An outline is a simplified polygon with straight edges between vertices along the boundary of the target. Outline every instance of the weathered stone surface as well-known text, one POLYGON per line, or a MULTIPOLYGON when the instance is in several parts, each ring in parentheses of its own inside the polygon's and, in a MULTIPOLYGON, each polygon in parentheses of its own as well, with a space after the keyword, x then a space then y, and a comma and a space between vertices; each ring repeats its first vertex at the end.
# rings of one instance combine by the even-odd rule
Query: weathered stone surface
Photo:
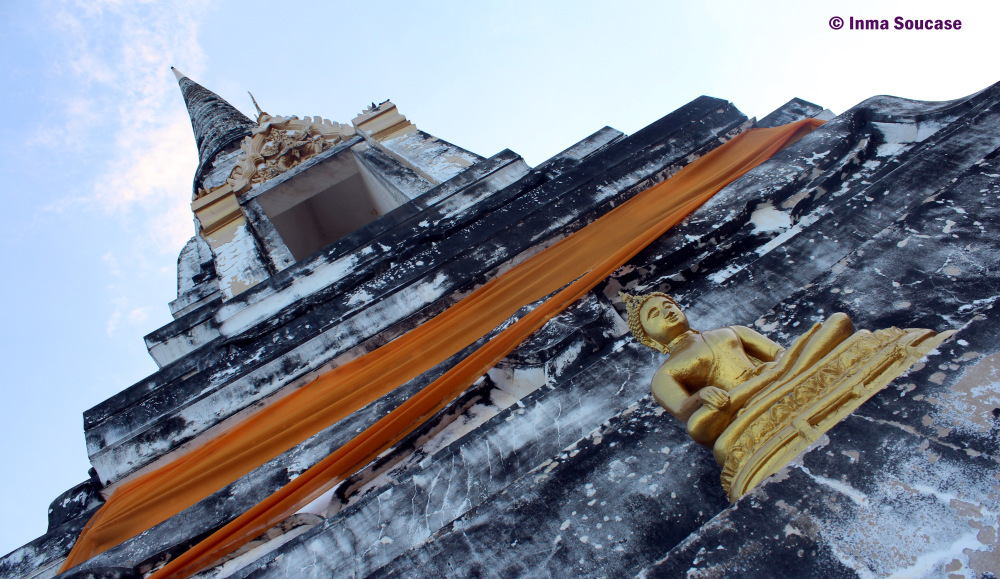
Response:
MULTIPOLYGON (((718 484, 714 460, 686 436, 682 429, 664 419, 662 410, 646 396, 584 438, 572 444, 466 514, 448 523, 422 544, 383 567, 375 576, 449 575, 478 576, 500 569, 512 576, 536 575, 547 576, 629 576, 647 562, 648 551, 679 543, 728 504, 718 484)), ((294 552, 285 551, 285 557, 268 566, 267 577, 295 564, 294 552)), ((380 558, 370 554, 361 560, 376 562, 380 558)))
MULTIPOLYGON (((999 349, 989 315, 999 287, 988 264, 1000 251, 997 236, 986 227, 998 194, 994 151, 1000 146, 995 89, 944 106, 881 97, 862 104, 819 130, 718 195, 709 204, 622 269, 609 291, 620 285, 666 288, 690 306, 692 322, 707 327, 749 322, 785 342, 815 320, 835 311, 848 311, 861 327, 905 326, 962 329, 953 339, 840 425, 794 465, 731 508, 723 501, 701 509, 707 525, 671 540, 656 534, 653 512, 670 521, 670 510, 704 502, 718 490, 718 469, 707 450, 691 447, 686 452, 703 457, 704 467, 685 465, 643 480, 640 472, 609 498, 596 482, 610 465, 628 464, 648 440, 630 420, 635 410, 608 419, 597 446, 581 440, 567 451, 536 460, 533 470, 477 504, 463 491, 448 500, 423 498, 426 491, 403 484, 398 473, 378 498, 382 520, 349 508, 261 560, 263 566, 246 568, 245 576, 280 576, 311 561, 317 574, 400 576, 453 574, 629 576, 639 572, 652 576, 769 576, 798 573, 832 576, 880 576, 899 570, 926 577, 965 568, 980 574, 995 569, 998 464, 995 410, 1000 404, 992 355, 999 349), (672 488, 688 475, 698 478, 698 496, 669 501, 661 493, 649 511, 628 510, 623 501, 655 483, 672 488), (418 532, 404 506, 409 498, 437 517, 457 503, 474 507, 445 525, 435 518, 418 532), (592 518, 606 526, 625 510, 633 524, 601 536, 592 518), (649 538, 642 557, 632 558, 632 531, 649 538), (577 497, 591 491, 590 510, 584 510, 577 497), (589 516, 586 524, 567 516, 566 511, 589 516)), ((434 457, 412 467, 418 480, 452 481, 460 490, 489 478, 490 472, 474 476, 465 443, 457 442, 462 462, 434 457), (447 474, 420 479, 447 463, 447 474)), ((554 395, 580 380, 592 392, 602 392, 605 385, 582 374, 537 390, 524 410, 561 409, 554 395)), ((557 323, 533 337, 538 350, 520 354, 524 366, 559 353, 557 323)), ((662 428, 676 433, 671 449, 683 441, 680 430, 664 416, 662 428)), ((492 462, 510 468, 509 456, 500 450, 488 454, 492 462)), ((573 326, 586 333, 586 308, 582 307, 573 326)), ((584 355, 580 363, 607 356, 604 352, 584 355)), ((489 438, 484 426, 467 437, 489 438)))
POLYGON ((995 459, 984 455, 972 458, 964 451, 911 434, 904 429, 854 415, 834 428, 794 465, 774 477, 691 537, 684 545, 668 553, 642 573, 649 577, 673 577, 695 568, 694 576, 770 577, 802 572, 819 576, 889 576, 942 577, 953 571, 980 577, 997 570, 996 533, 1000 496, 997 492, 998 471, 995 459))
POLYGON ((422 131, 418 130, 380 141, 383 147, 431 182, 436 184, 447 181, 483 159, 483 157, 422 131))
POLYGON ((211 250, 206 242, 200 236, 196 235, 189 240, 178 257, 178 276, 177 299, 171 302, 169 306, 171 313, 176 319, 206 304, 211 300, 218 297, 219 286, 215 270, 215 266, 211 250))
MULTIPOLYGON (((802 119, 807 118, 823 118, 824 109, 816 104, 798 98, 794 98, 783 105, 763 118, 758 120, 756 126, 763 128, 775 127, 802 119)), ((829 120, 825 118, 822 120, 829 120)))
MULTIPOLYGON (((970 97, 940 104, 885 97, 871 98, 824 125, 727 188, 579 302, 557 316, 453 404, 312 507, 326 518, 293 528, 202 577, 343 576, 823 576, 981 576, 997 570, 1000 472, 1000 345, 995 307, 1000 236, 988 225, 1000 219, 1000 85, 970 97), (748 324, 784 343, 835 310, 848 312, 859 328, 922 327, 960 331, 822 438, 809 451, 734 505, 727 503, 711 451, 698 446, 649 399, 649 380, 664 358, 626 337, 613 297, 621 289, 670 291, 684 304, 695 328, 748 324)), ((747 127, 747 120, 730 104, 704 96, 628 138, 607 127, 533 170, 508 151, 480 162, 306 260, 272 268, 272 278, 233 300, 193 308, 150 338, 161 345, 188 334, 190 349, 156 374, 91 410, 84 416, 89 450, 104 483, 162 457, 221 420, 261 402, 283 386, 305 381, 338 357, 368 352, 433 315, 531 250, 573 231, 747 127)), ((76 568, 70 576, 125 577, 139 575, 239 515, 445 371, 460 354, 163 523, 76 568)), ((58 515, 60 534, 51 533, 0 561, 1 569, 52 569, 93 505, 58 515)), ((765 126, 822 114, 821 108, 796 98, 760 121, 765 126)), ((418 186, 413 174, 388 177, 418 186)))

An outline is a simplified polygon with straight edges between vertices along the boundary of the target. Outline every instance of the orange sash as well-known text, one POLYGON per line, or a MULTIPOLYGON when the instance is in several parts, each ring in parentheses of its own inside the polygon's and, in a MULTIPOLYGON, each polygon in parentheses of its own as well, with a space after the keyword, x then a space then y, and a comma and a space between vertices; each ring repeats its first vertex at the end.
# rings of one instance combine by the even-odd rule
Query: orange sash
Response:
POLYGON ((364 466, 445 406, 543 324, 578 299, 725 186, 822 123, 813 119, 778 127, 747 131, 690 164, 666 181, 648 189, 588 225, 494 279, 429 321, 374 351, 334 369, 166 465, 121 485, 87 524, 59 572, 65 571, 174 515, 462 350, 501 324, 522 307, 560 290, 404 403, 298 477, 155 573, 152 577, 189 576, 261 534, 364 466))

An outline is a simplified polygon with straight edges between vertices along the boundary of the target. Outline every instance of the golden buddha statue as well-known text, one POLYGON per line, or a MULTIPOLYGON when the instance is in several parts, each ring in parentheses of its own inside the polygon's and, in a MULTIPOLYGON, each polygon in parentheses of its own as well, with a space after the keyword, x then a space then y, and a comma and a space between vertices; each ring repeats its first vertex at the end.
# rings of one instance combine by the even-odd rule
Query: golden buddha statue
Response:
POLYGON ((795 340, 787 350, 761 334, 745 326, 733 326, 701 332, 692 329, 677 304, 669 295, 658 292, 637 296, 620 293, 628 312, 628 325, 638 342, 670 355, 653 376, 651 386, 653 398, 675 417, 686 424, 688 434, 697 442, 712 448, 717 461, 723 468, 723 484, 733 501, 786 463, 818 437, 954 332, 936 333, 930 330, 891 328, 874 332, 856 331, 847 314, 836 313, 795 340))

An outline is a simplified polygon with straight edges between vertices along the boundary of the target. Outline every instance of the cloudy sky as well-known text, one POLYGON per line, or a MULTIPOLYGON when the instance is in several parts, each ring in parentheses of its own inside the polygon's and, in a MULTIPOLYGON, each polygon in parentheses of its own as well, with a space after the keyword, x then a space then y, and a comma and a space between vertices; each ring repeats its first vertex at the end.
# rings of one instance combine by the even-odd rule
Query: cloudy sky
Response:
POLYGON ((250 90, 271 114, 318 115, 346 123, 370 102, 391 98, 419 128, 488 157, 508 147, 534 165, 605 125, 632 133, 702 93, 731 100, 747 115, 761 117, 796 95, 840 113, 870 95, 889 94, 923 100, 951 100, 981 90, 1000 79, 995 57, 1000 5, 995 2, 838 2, 835 9, 816 2, 634 1, 608 2, 300 2, 280 6, 272 2, 91 0, 63 2, 9 0, 0 4, 0 104, 5 115, 0 143, 0 252, 3 280, 0 290, 0 462, 3 466, 0 494, 0 554, 45 533, 47 503, 88 476, 81 413, 155 370, 141 337, 171 320, 166 304, 176 296, 176 256, 193 231, 189 202, 197 152, 171 65, 251 114, 250 90), (833 16, 882 19, 907 18, 962 19, 962 30, 942 32, 833 30, 828 23, 833 16))

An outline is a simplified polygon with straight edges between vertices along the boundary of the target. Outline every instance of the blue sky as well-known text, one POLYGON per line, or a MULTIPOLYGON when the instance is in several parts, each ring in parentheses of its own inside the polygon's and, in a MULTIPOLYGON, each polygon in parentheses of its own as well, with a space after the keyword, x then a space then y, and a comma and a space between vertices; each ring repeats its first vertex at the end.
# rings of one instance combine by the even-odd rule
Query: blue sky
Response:
POLYGON ((923 100, 955 99, 1000 81, 994 57, 1000 10, 996 2, 838 2, 836 9, 810 2, 366 2, 275 3, 222 1, 130 2, 126 1, 34 2, 11 0, 0 5, 0 104, 5 115, 0 149, 0 256, 5 283, 0 284, 0 462, 4 467, 0 497, 0 553, 6 553, 45 532, 47 503, 88 475, 81 412, 156 370, 141 337, 171 320, 166 304, 176 296, 176 256, 194 230, 189 205, 197 152, 171 65, 249 114, 253 111, 247 89, 270 114, 318 115, 346 123, 368 104, 390 98, 419 128, 488 157, 508 147, 534 165, 607 124, 630 134, 703 93, 728 99, 748 115, 761 117, 796 95, 840 113, 870 95, 890 94, 923 100), (832 30, 827 23, 832 16, 867 18, 960 18, 960 31, 932 32, 832 30))

